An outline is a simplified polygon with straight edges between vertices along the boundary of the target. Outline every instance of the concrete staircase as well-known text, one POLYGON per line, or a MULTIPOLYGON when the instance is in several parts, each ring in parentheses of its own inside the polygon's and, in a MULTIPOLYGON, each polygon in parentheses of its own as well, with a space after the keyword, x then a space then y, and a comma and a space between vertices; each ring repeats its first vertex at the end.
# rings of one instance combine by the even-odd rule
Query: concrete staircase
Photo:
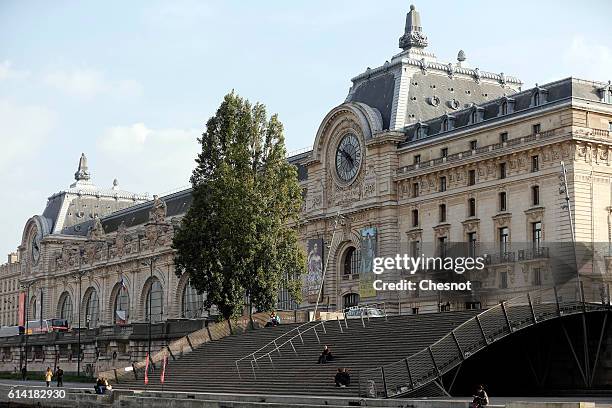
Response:
MULTIPOLYGON (((457 326, 475 315, 475 311, 463 311, 391 317, 366 320, 364 328, 360 319, 348 320, 348 328, 343 325, 341 331, 337 321, 325 322, 326 334, 317 326, 320 345, 312 329, 303 335, 304 345, 298 338, 293 341, 297 355, 289 344, 277 352, 271 353, 272 364, 267 356, 259 360, 259 368, 255 368, 256 379, 249 363, 246 359, 240 366, 241 378, 237 373, 235 361, 298 326, 293 324, 261 329, 227 337, 220 340, 204 344, 192 352, 174 361, 170 359, 168 363, 163 390, 189 392, 241 393, 278 395, 313 395, 358 396, 359 371, 377 367, 411 355, 432 344, 457 326), (335 388, 333 378, 338 367, 350 368, 352 385, 346 388, 335 388), (330 347, 335 358, 331 363, 317 365, 317 359, 324 344, 330 347)), ((145 389, 141 373, 138 378, 116 384, 117 389, 145 389)), ((148 390, 162 390, 160 379, 161 370, 159 366, 149 376, 148 390)), ((293 333, 281 341, 287 340, 293 333)))

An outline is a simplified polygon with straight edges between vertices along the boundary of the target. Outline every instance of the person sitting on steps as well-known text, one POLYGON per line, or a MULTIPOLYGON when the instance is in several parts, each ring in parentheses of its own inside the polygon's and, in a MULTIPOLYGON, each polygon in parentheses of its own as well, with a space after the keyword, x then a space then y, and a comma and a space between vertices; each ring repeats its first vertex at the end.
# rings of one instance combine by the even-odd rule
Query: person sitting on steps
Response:
POLYGON ((328 362, 333 360, 333 357, 331 351, 327 345, 325 345, 323 350, 318 360, 318 364, 324 364, 328 362))
POLYGON ((270 314, 270 318, 269 322, 266 323, 265 327, 274 327, 280 325, 280 318, 274 311, 270 314))
POLYGON ((346 388, 349 384, 350 386, 350 375, 347 368, 338 368, 338 370, 336 374, 334 379, 336 387, 346 388))

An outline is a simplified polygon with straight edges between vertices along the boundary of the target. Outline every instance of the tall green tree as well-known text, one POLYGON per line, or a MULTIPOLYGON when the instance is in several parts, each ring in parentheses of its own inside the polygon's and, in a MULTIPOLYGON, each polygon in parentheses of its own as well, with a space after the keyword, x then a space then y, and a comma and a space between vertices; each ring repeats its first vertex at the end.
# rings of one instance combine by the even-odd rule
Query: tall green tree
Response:
POLYGON ((173 247, 176 251, 175 262, 177 274, 188 273, 192 284, 198 291, 207 293, 205 307, 215 306, 226 319, 240 313, 246 299, 259 310, 271 310, 275 305, 280 287, 287 287, 295 300, 300 301, 300 275, 305 269, 305 257, 294 227, 299 217, 302 199, 296 169, 286 161, 283 128, 275 114, 268 119, 265 108, 261 103, 253 105, 233 92, 226 96, 214 116, 207 122, 206 129, 199 141, 202 149, 196 160, 197 165, 192 174, 193 202, 174 237, 173 247))

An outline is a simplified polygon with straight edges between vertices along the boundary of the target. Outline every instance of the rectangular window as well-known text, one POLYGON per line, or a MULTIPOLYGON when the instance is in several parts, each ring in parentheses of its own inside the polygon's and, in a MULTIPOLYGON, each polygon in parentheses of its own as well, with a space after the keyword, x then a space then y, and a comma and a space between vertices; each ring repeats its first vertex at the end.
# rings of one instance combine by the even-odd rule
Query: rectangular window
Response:
POLYGON ((422 155, 418 154, 413 157, 413 163, 416 164, 420 164, 421 162, 421 156, 422 155))
POLYGON ((504 289, 508 288, 508 275, 506 271, 502 271, 501 273, 500 271, 500 288, 504 289))
POLYGON ((539 124, 534 124, 532 127, 532 132, 533 134, 537 134, 540 133, 541 129, 541 125, 538 123, 539 124))
POLYGON ((502 211, 506 211, 507 209, 507 197, 506 192, 500 192, 499 195, 499 210, 502 211))
POLYGON ((532 239, 534 251, 536 251, 535 255, 539 254, 539 251, 541 247, 542 235, 542 223, 540 222, 536 222, 532 223, 532 239))
POLYGON ((532 205, 535 206, 540 205, 540 199, 539 190, 539 186, 532 186, 531 191, 532 189, 532 205))
POLYGON ((439 191, 442 192, 446 191, 447 187, 446 181, 446 177, 442 176, 444 177, 440 177, 439 182, 439 191))
POLYGON ((441 151, 441 156, 442 158, 446 158, 448 155, 448 148, 442 148, 441 151))
POLYGON ((477 244, 476 232, 470 232, 467 234, 468 250, 468 256, 474 258, 476 253, 476 242, 477 244))
POLYGON ((531 159, 531 170, 532 172, 536 172, 539 171, 539 157, 538 155, 534 155, 531 159))
POLYGON ((447 245, 447 237, 439 237, 438 240, 438 252, 439 256, 443 258, 446 257, 447 245))
POLYGON ((419 223, 419 212, 417 209, 413 209, 415 210, 412 210, 412 226, 414 227, 418 227, 419 223))
POLYGON ((468 185, 475 185, 476 183, 476 170, 469 170, 468 173, 468 185))
POLYGON ((472 150, 476 150, 477 148, 477 140, 473 140, 471 141, 470 142, 470 149, 472 150))
POLYGON ((541 286, 542 282, 541 275, 541 268, 533 268, 533 285, 536 286, 541 286))
POLYGON ((411 254, 412 258, 416 258, 421 256, 421 248, 420 241, 416 240, 415 241, 411 241, 410 246, 411 244, 411 254))
POLYGON ((446 205, 444 204, 440 204, 439 207, 439 222, 446 222, 447 217, 446 216, 446 205))
POLYGON ((609 126, 608 131, 612 132, 612 120, 610 123, 609 121, 609 126))
POLYGON ((500 255, 504 256, 508 253, 509 245, 509 228, 507 227, 503 227, 499 228, 499 237, 500 251, 500 255))
POLYGON ((508 132, 504 132, 500 133, 500 143, 506 143, 508 140, 508 132))
POLYGON ((413 197, 419 197, 419 184, 417 183, 413 183, 413 197))
POLYGON ((506 163, 504 162, 499 164, 499 178, 501 179, 505 179, 507 176, 507 172, 506 163))
POLYGON ((475 217, 476 215, 476 203, 474 198, 470 198, 468 201, 468 216, 471 217, 475 217))

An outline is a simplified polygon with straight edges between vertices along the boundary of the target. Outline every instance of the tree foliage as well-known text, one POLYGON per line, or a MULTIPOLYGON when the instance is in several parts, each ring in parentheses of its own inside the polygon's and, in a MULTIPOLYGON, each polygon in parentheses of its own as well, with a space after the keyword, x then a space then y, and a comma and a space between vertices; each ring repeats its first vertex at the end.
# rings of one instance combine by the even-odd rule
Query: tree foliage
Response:
POLYGON ((205 308, 215 305, 225 318, 240 314, 246 298, 259 310, 271 310, 275 305, 280 287, 287 287, 295 300, 300 301, 300 274, 305 270, 305 257, 294 228, 299 216, 302 199, 295 167, 287 162, 282 125, 275 114, 267 119, 265 107, 259 103, 252 105, 232 92, 226 96, 214 116, 207 121, 206 130, 198 140, 201 146, 191 178, 193 201, 174 238, 173 247, 176 251, 175 261, 177 274, 188 273, 192 284, 198 291, 207 293, 205 308))

